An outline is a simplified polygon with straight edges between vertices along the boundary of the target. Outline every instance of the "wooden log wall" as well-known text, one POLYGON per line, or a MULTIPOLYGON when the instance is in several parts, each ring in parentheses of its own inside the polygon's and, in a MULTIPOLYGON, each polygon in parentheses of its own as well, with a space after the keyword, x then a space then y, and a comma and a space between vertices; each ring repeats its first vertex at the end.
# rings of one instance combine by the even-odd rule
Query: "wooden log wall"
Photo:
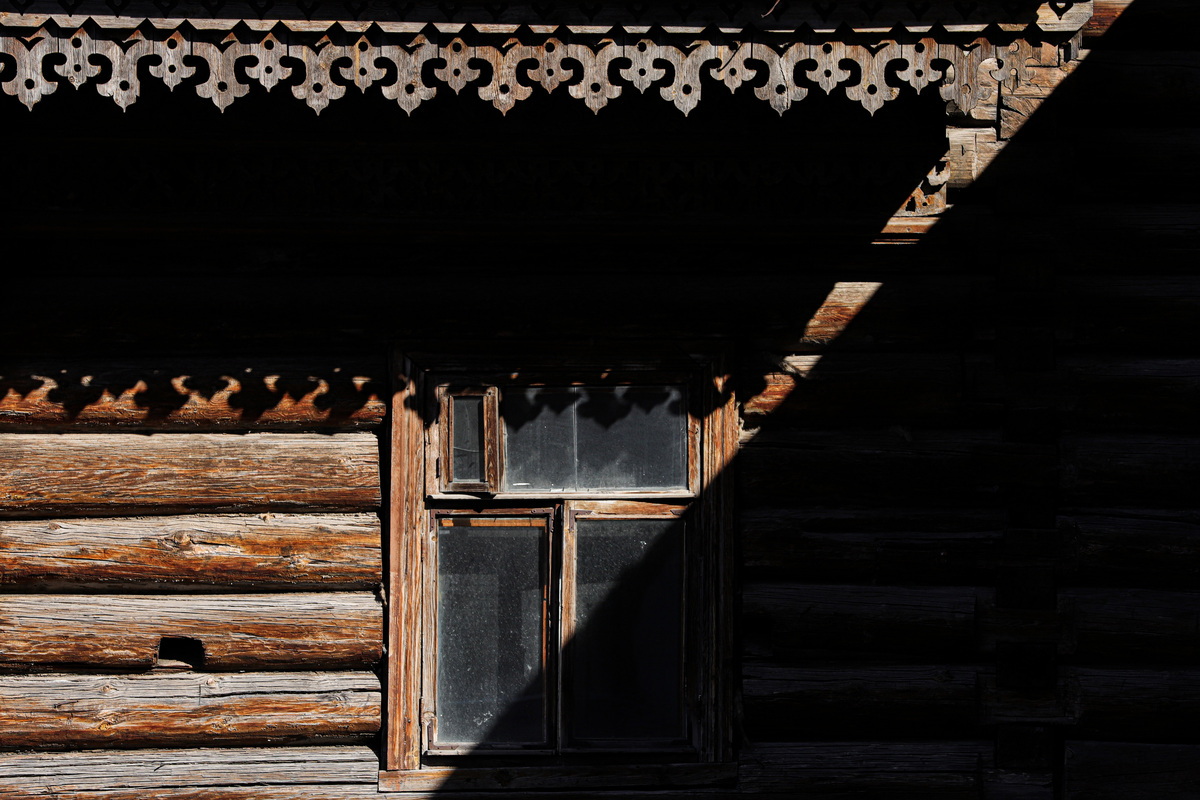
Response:
POLYGON ((387 386, 385 359, 361 358, 339 360, 201 359, 15 364, 0 364, 0 576, 0 750, 35 752, 0 754, 0 797, 40 796, 47 791, 91 798, 141 797, 150 790, 181 797, 353 798, 373 794, 378 761, 371 748, 381 728, 383 631, 379 438, 387 386))
MULTIPOLYGON (((766 267, 694 283, 698 260, 654 284, 639 260, 617 276, 647 281, 640 308, 675 325, 678 305, 721 319, 736 343, 743 434, 737 464, 737 784, 711 791, 775 797, 1181 799, 1197 795, 1200 738, 1191 724, 1200 708, 1198 448, 1200 215, 1191 186, 1200 134, 1190 110, 1200 98, 1195 5, 1178 0, 1096 0, 1096 17, 1079 42, 1079 65, 1025 95, 1001 95, 992 118, 970 119, 954 141, 977 149, 970 171, 953 177, 953 206, 908 255, 838 249, 828 261, 804 251, 786 277, 766 267)), ((375 795, 382 625, 378 430, 384 416, 385 358, 202 360, 190 364, 33 361, 0 368, 0 749, 0 798, 45 795, 131 800, 154 788, 177 798, 356 798, 375 795)), ((580 283, 547 270, 507 308, 471 330, 547 332, 540 310, 556 314, 555 337, 612 323, 607 302, 561 302, 580 283)), ((260 223, 301 241, 314 217, 260 223)), ((357 299, 324 327, 351 328, 364 313, 357 299)), ((800 248, 775 217, 753 230, 800 248)), ((497 302, 484 290, 461 293, 472 314, 497 302)), ((555 228, 547 241, 582 250, 575 228, 555 228)), ((426 303, 424 326, 447 324, 447 304, 426 303)), ((383 293, 366 316, 382 317, 402 293, 383 293)), ((725 133, 684 142, 696 159, 725 133)), ((458 243, 455 217, 427 235, 458 243)), ((824 208, 845 209, 847 194, 814 194, 824 208)), ((106 220, 95 229, 116 239, 134 229, 106 220)), ((393 236, 373 217, 360 230, 393 236)), ((340 239, 346 229, 330 224, 320 235, 340 239)))
MULTIPOLYGON (((1045 99, 1027 106, 1001 101, 996 131, 1007 144, 975 182, 959 185, 950 209, 921 245, 929 258, 890 272, 881 259, 845 275, 832 271, 806 294, 830 297, 800 337, 754 343, 766 379, 745 393, 743 451, 737 463, 743 586, 741 640, 747 781, 750 761, 761 757, 778 796, 821 776, 815 796, 838 796, 870 772, 832 761, 844 753, 904 752, 907 769, 919 764, 908 742, 933 739, 970 756, 927 780, 927 794, 1047 799, 1196 797, 1200 739, 1194 730, 1200 662, 1196 489, 1200 482, 1196 395, 1200 338, 1200 223, 1189 177, 1200 134, 1192 115, 1172 112, 1197 100, 1196 44, 1181 32, 1200 19, 1188 3, 1103 1, 1081 42, 1081 63, 1045 99), (833 739, 830 773, 819 772, 816 751, 833 739)), ((862 796, 905 796, 893 787, 862 796)))

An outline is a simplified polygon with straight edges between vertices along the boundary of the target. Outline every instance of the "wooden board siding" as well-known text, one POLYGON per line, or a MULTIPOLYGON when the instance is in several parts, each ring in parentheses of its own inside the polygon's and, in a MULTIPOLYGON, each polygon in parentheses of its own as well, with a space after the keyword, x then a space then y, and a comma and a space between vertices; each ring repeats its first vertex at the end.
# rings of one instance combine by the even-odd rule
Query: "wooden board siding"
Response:
POLYGON ((370 672, 318 673, 231 673, 221 674, 159 672, 136 675, 0 675, 0 748, 92 749, 97 747, 258 745, 324 739, 360 739, 373 737, 380 729, 381 697, 379 679, 370 672))
POLYGON ((82 429, 187 430, 349 430, 379 427, 386 413, 386 359, 353 358, 196 358, 166 362, 146 359, 0 363, 0 430, 22 431, 82 429))
POLYGON ((0 520, 0 586, 12 588, 51 584, 199 584, 288 588, 368 589, 379 585, 381 578, 381 524, 377 514, 292 514, 224 515, 215 514, 155 517, 21 520, 0 520))
POLYGON ((383 627, 382 608, 372 592, 345 593, 331 592, 240 595, 98 595, 0 594, 0 669, 76 665, 125 670, 147 669, 156 662, 162 637, 183 637, 198 640, 204 648, 203 667, 214 670, 312 668, 362 668, 381 659, 383 627))
POLYGON ((229 510, 246 511, 299 510, 361 510, 377 508, 381 498, 377 438, 367 433, 327 435, 262 433, 241 435, 217 434, 0 434, 0 516, 113 515, 229 510))

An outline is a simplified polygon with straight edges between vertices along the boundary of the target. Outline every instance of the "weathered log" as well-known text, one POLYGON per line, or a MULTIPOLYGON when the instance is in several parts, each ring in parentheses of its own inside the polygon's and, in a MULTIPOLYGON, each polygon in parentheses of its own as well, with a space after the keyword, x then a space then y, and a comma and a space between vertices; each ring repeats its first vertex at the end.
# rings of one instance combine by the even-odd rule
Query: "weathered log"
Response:
POLYGON ((999 512, 895 510, 851 511, 762 507, 746 510, 740 517, 743 570, 753 580, 782 578, 820 582, 899 584, 940 584, 989 583, 993 578, 1004 519, 999 512))
POLYGON ((340 588, 370 588, 382 583, 381 526, 376 514, 197 515, 174 517, 39 520, 33 521, 0 520, 0 585, 90 584, 114 582, 131 582, 340 588))
MULTIPOLYGON (((1087 348, 1090 352, 1135 351, 1146 355, 1170 353, 1172 342, 1193 340, 1200 328, 1200 278, 1190 274, 1124 275, 1129 260, 1118 257, 1099 261, 1098 272, 1107 264, 1121 265, 1122 273, 1113 275, 1095 274, 1062 276, 1058 280, 1061 299, 1058 334, 1065 348, 1087 348)), ((1179 265, 1188 272, 1195 259, 1188 259, 1179 265)), ((1170 253, 1164 253, 1164 258, 1155 261, 1166 261, 1170 253)))
POLYGON ((1070 800, 1192 800, 1200 794, 1200 744, 1156 744, 1067 740, 1065 750, 1065 799, 1070 800))
POLYGON ((374 673, 233 673, 215 674, 158 672, 121 676, 29 675, 0 677, 0 748, 75 748, 147 746, 257 745, 325 739, 374 737, 380 727, 381 686, 374 673))
POLYGON ((967 425, 998 416, 998 405, 975 403, 963 397, 964 367, 960 354, 846 353, 836 352, 788 356, 782 360, 781 369, 762 375, 763 387, 743 402, 746 427, 777 426, 786 422, 810 426, 846 423, 867 427, 925 421, 945 426, 952 420, 967 425))
POLYGON ((877 738, 891 733, 902 736, 947 735, 972 731, 978 723, 977 666, 871 665, 841 664, 816 667, 781 667, 749 662, 743 670, 743 696, 746 734, 752 741, 800 739, 877 738))
POLYGON ((1094 586, 1116 586, 1173 590, 1188 590, 1200 585, 1200 514, 1193 509, 1100 509, 1060 515, 1059 520, 1066 550, 1060 568, 1070 583, 1094 586))
POLYGON ((381 658, 383 625, 381 608, 372 593, 330 593, 303 594, 153 596, 143 595, 0 595, 0 665, 11 668, 23 666, 78 665, 109 669, 146 669, 156 662, 162 637, 178 637, 198 640, 203 648, 203 665, 208 669, 352 668, 372 664, 381 658))
POLYGON ((319 800, 365 800, 377 796, 378 759, 374 752, 366 746, 178 749, 57 753, 0 753, 0 797, 11 800, 69 796, 81 800, 134 800, 151 796, 193 800, 250 800, 254 798, 281 800, 312 798, 319 800))
POLYGON ((1062 494, 1065 505, 1086 506, 1090 504, 1142 506, 1191 507, 1195 501, 1195 487, 1200 484, 1200 438, 1193 436, 1140 434, 1119 436, 1063 436, 1062 445, 1064 469, 1062 479, 1062 494))
POLYGON ((812 431, 800 429, 769 429, 744 434, 737 472, 744 507, 761 505, 863 505, 914 506, 936 503, 940 508, 992 506, 1001 484, 1054 479, 1056 454, 1053 446, 1001 441, 998 431, 932 431, 895 427, 880 431, 812 431))
POLYGON ((948 797, 978 798, 980 794, 980 766, 990 766, 994 748, 992 741, 858 742, 757 743, 743 751, 739 771, 739 790, 756 794, 777 793, 782 796, 857 797, 883 796, 892 797, 948 797))
POLYGON ((1078 428, 1136 432, 1165 431, 1193 428, 1196 421, 1195 409, 1200 405, 1200 360, 1172 358, 1122 358, 1107 356, 1065 358, 1060 361, 1069 422, 1078 428))
POLYGON ((785 659, 801 658, 824 652, 871 653, 875 658, 885 654, 909 654, 958 656, 975 651, 977 592, 984 592, 973 587, 836 586, 824 585, 752 584, 745 586, 743 600, 743 647, 747 657, 785 659))
POLYGON ((804 300, 797 305, 797 297, 791 292, 764 295, 763 302, 790 306, 793 318, 804 322, 804 330, 797 337, 781 337, 770 344, 775 352, 789 355, 824 352, 836 343, 837 352, 896 350, 908 352, 919 350, 934 352, 947 349, 948 342, 958 342, 973 336, 980 322, 980 315, 989 308, 991 280, 985 276, 956 274, 924 274, 909 272, 887 275, 879 282, 843 282, 834 274, 821 285, 809 285, 806 277, 804 300))
POLYGON ((1148 590, 1064 588, 1059 591, 1059 606, 1073 621, 1072 634, 1075 657, 1086 663, 1126 664, 1139 663, 1161 664, 1166 663, 1193 664, 1200 649, 1200 592, 1161 592, 1148 590))
POLYGON ((0 434, 0 516, 120 514, 138 510, 167 513, 196 510, 267 511, 289 509, 355 510, 375 508, 381 503, 377 438, 367 433, 329 435, 264 433, 241 435, 215 434, 162 434, 146 436, 131 434, 0 434))
POLYGON ((1168 670, 1154 669, 1101 669, 1074 667, 1063 669, 1063 695, 1070 699, 1075 708, 1075 735, 1110 739, 1119 737, 1148 742, 1170 742, 1179 740, 1179 732, 1191 726, 1200 714, 1200 671, 1193 669, 1168 670))
POLYGON ((207 358, 166 365, 148 360, 94 363, 0 364, 0 430, 27 430, 115 428, 206 430, 231 429, 358 429, 379 426, 384 418, 387 380, 384 360, 344 359, 291 360, 269 359, 221 359, 207 358))

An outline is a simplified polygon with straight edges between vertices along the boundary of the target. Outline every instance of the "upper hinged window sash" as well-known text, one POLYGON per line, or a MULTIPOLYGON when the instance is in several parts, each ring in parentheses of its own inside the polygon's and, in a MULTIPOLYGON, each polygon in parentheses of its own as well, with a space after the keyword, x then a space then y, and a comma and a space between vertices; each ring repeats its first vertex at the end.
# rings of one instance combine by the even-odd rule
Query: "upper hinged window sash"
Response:
POLYGON ((497 405, 498 391, 496 386, 460 388, 445 385, 437 387, 440 434, 440 447, 432 448, 435 460, 432 473, 441 491, 448 493, 496 493, 501 473, 497 405))
POLYGON ((517 383, 460 388, 450 383, 435 384, 438 414, 430 433, 427 493, 432 497, 486 494, 495 497, 557 496, 562 497, 621 496, 692 497, 699 491, 699 418, 685 383, 648 375, 638 382, 621 384, 548 382, 535 385, 517 383))

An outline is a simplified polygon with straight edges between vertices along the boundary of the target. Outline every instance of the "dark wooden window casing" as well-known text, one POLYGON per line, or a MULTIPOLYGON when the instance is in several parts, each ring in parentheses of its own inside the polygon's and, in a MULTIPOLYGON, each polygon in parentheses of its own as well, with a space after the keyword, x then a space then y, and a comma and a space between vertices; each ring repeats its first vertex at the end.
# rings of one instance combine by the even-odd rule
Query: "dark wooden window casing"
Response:
MULTIPOLYGON (((732 777, 728 530, 731 515, 731 476, 727 473, 737 444, 737 418, 725 362, 720 356, 691 357, 668 368, 650 358, 639 367, 535 366, 498 372, 504 359, 476 362, 424 356, 396 358, 397 388, 393 396, 389 595, 388 708, 381 791, 482 791, 518 787, 620 789, 634 786, 700 786, 732 777), (673 478, 594 489, 578 486, 513 491, 504 485, 505 423, 500 405, 505 391, 605 391, 610 386, 624 399, 642 392, 678 399, 683 405, 678 436, 683 437, 677 463, 658 472, 673 478), (454 639, 472 636, 470 613, 457 613, 449 595, 455 574, 439 578, 439 557, 457 565, 470 534, 482 536, 482 564, 491 554, 490 535, 509 525, 503 538, 541 530, 541 662, 531 658, 535 627, 523 632, 524 675, 535 675, 500 733, 466 734, 461 720, 479 699, 457 695, 455 665, 446 654, 467 653, 454 639), (655 657, 616 669, 588 671, 590 650, 623 637, 658 649, 655 657), (661 700, 643 709, 629 731, 623 717, 608 707, 621 701, 622 686, 664 686, 661 700), (606 608, 608 588, 619 574, 627 608, 606 608), (632 608, 655 609, 622 628, 632 608), (455 431, 454 414, 471 415, 466 430, 455 431), (625 682, 595 675, 634 675, 625 682)), ((664 439, 672 449, 681 443, 667 431, 664 439)), ((498 568, 501 581, 514 579, 498 568)))

